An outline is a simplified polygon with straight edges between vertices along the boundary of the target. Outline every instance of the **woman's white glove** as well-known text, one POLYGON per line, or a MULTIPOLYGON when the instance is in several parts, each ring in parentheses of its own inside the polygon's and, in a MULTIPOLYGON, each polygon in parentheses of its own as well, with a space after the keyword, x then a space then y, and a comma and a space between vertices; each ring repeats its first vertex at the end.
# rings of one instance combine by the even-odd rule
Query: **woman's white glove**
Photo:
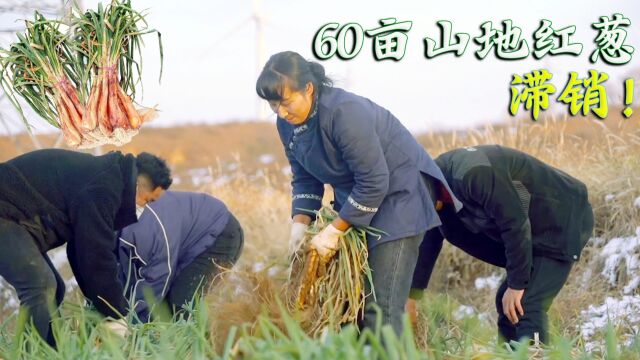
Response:
POLYGON ((123 319, 113 320, 115 319, 107 319, 102 325, 102 327, 109 331, 112 334, 116 335, 121 338, 126 338, 129 334, 129 329, 125 320, 123 319))
POLYGON ((328 262, 335 254, 339 248, 339 243, 340 237, 345 233, 336 228, 330 223, 329 225, 311 239, 310 247, 317 251, 320 257, 324 262, 328 262))
POLYGON ((293 222, 291 228, 290 236, 289 241, 289 255, 291 256, 299 250, 302 245, 303 240, 306 232, 308 228, 308 225, 298 222, 293 222))

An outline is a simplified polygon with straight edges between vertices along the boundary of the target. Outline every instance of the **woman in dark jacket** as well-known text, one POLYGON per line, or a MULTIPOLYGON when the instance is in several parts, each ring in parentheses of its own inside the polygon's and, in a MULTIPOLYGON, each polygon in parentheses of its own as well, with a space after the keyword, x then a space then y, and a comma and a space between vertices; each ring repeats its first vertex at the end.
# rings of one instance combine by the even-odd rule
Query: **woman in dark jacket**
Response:
MULTIPOLYGON (((334 188, 335 200, 334 205, 340 216, 311 240, 311 244, 325 261, 335 254, 340 237, 349 227, 373 227, 385 232, 381 237, 368 237, 369 259, 377 300, 375 304, 381 308, 383 324, 391 324, 397 333, 401 333, 401 320, 405 302, 408 298, 412 275, 422 237, 427 230, 440 225, 428 184, 434 179, 448 187, 439 168, 396 117, 387 110, 368 99, 332 86, 321 64, 307 61, 295 52, 282 52, 272 56, 265 66, 257 81, 256 90, 259 96, 268 101, 277 116, 277 128, 293 173, 291 250, 297 247, 314 215, 306 210, 320 209, 326 183, 334 188)), ((371 327, 375 326, 376 314, 371 305, 375 301, 370 297, 364 314, 364 326, 371 327)))

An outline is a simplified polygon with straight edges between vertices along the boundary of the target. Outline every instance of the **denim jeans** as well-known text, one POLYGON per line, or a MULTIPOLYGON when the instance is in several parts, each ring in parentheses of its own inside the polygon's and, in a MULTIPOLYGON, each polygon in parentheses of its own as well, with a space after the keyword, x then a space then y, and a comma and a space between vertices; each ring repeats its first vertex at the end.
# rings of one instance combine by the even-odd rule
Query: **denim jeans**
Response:
POLYGON ((42 338, 50 345, 55 347, 55 341, 50 325, 52 315, 63 300, 65 292, 65 283, 51 262, 46 253, 42 253, 30 233, 21 226, 14 222, 0 219, 0 275, 16 290, 21 306, 21 312, 28 311, 28 318, 42 338))
MULTIPOLYGON (((365 306, 364 318, 362 324, 365 328, 375 329, 378 314, 376 308, 379 308, 382 319, 382 325, 391 325, 395 333, 400 336, 402 332, 402 320, 405 304, 408 298, 411 286, 414 269, 417 261, 419 249, 424 233, 379 244, 369 251, 368 260, 372 273, 372 278, 375 291, 376 299, 372 296, 368 297, 365 306)), ((365 280, 366 291, 369 292, 369 283, 365 280)))

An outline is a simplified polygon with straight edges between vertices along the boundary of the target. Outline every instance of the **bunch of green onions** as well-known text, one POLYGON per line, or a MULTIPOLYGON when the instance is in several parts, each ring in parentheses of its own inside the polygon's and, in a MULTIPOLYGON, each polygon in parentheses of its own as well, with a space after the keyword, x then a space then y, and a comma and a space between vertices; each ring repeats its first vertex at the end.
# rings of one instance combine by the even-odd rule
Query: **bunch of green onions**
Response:
POLYGON ((142 36, 154 32, 158 33, 161 65, 163 56, 160 33, 148 28, 144 15, 132 9, 130 0, 114 0, 104 8, 100 3, 98 9, 84 12, 74 9, 69 24, 64 24, 58 20, 49 20, 36 12, 34 22, 26 21, 27 28, 24 34, 18 34, 18 41, 10 46, 9 50, 0 50, 1 79, 2 87, 28 127, 29 123, 17 98, 21 96, 34 111, 52 125, 62 130, 68 145, 72 147, 93 147, 107 143, 119 145, 130 140, 142 123, 153 115, 153 109, 136 109, 133 102, 137 85, 141 84, 142 63, 141 58, 142 36))
POLYGON ((142 35, 156 32, 159 39, 161 63, 163 55, 159 32, 149 29, 143 14, 132 9, 130 0, 116 1, 105 7, 99 4, 97 10, 89 10, 84 13, 74 15, 72 39, 78 55, 78 61, 89 65, 94 73, 91 79, 91 89, 87 104, 87 110, 81 124, 83 131, 92 131, 98 127, 101 133, 110 136, 115 128, 130 129, 138 129, 144 120, 144 113, 140 114, 131 101, 135 94, 135 86, 141 83, 142 60, 141 55, 142 35))
POLYGON ((2 50, 1 55, 2 75, 0 79, 3 89, 12 103, 18 110, 28 128, 29 124, 15 95, 21 96, 33 110, 50 124, 63 130, 70 141, 79 141, 79 135, 75 130, 74 121, 78 121, 82 118, 84 108, 78 95, 84 93, 77 88, 82 89, 82 81, 83 75, 74 59, 74 55, 67 41, 67 35, 61 31, 62 23, 48 20, 36 11, 34 21, 26 21, 26 30, 24 34, 17 34, 18 41, 10 46, 9 50, 2 50))
MULTIPOLYGON (((308 251, 302 256, 295 256, 292 261, 292 284, 298 284, 296 302, 289 307, 302 308, 308 315, 306 327, 309 334, 318 335, 327 327, 337 331, 343 324, 356 323, 363 316, 365 303, 365 299, 370 296, 375 296, 372 279, 371 270, 368 265, 368 254, 366 238, 369 232, 377 234, 380 233, 373 228, 357 229, 352 227, 341 237, 339 249, 334 257, 327 263, 318 260, 317 253, 313 250, 308 251), (367 280, 370 291, 364 286, 367 280)), ((316 220, 311 226, 305 239, 306 242, 332 222, 338 215, 334 210, 325 207, 318 211, 316 220)))

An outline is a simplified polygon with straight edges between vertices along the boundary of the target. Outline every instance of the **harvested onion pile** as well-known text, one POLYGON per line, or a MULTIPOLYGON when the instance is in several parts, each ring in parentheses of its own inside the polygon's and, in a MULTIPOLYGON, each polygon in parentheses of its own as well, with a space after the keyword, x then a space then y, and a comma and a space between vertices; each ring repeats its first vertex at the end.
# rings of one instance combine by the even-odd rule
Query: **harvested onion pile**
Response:
MULTIPOLYGON (((34 21, 26 21, 26 32, 18 35, 18 41, 10 46, 9 50, 2 50, 0 60, 2 67, 2 86, 12 103, 18 110, 26 124, 30 126, 16 95, 21 96, 34 111, 52 125, 61 129, 68 146, 75 148, 90 148, 105 144, 121 145, 130 141, 143 123, 154 115, 154 109, 144 108, 139 109, 134 106, 135 86, 140 84, 142 67, 141 55, 142 35, 155 32, 161 37, 157 31, 148 29, 144 15, 131 8, 130 0, 115 0, 105 7, 99 4, 97 11, 89 10, 83 13, 74 10, 69 26, 57 20, 49 20, 36 12, 34 21)), ((162 63, 162 46, 160 41, 160 58, 162 63)))

